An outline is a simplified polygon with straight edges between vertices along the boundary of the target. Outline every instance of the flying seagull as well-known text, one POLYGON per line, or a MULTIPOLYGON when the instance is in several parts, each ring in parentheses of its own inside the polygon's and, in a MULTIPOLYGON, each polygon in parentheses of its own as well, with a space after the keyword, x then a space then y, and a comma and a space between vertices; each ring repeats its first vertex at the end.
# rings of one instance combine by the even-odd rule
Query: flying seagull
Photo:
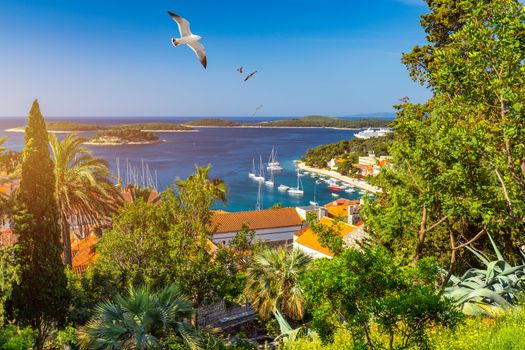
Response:
POLYGON ((203 38, 190 32, 190 23, 185 19, 169 11, 167 12, 178 25, 181 37, 182 38, 172 38, 172 45, 177 46, 184 44, 188 45, 196 54, 203 67, 207 69, 207 59, 205 49, 203 45, 197 42, 203 38))
POLYGON ((251 73, 244 79, 245 82, 254 77, 252 76, 256 76, 254 75, 257 74, 258 71, 255 71, 251 73))
POLYGON ((244 73, 244 67, 241 66, 241 67, 237 69, 238 72, 242 74, 244 73))
POLYGON ((263 108, 263 105, 259 105, 255 110, 252 116, 255 116, 259 110, 263 108))

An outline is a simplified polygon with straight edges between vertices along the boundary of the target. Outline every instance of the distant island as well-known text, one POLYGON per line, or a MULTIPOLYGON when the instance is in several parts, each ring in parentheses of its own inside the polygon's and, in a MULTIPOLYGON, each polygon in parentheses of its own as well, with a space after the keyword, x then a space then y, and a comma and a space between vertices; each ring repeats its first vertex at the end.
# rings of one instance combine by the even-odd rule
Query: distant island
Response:
POLYGON ((158 136, 151 132, 147 132, 136 129, 123 129, 121 130, 113 130, 99 131, 88 141, 84 144, 93 145, 111 146, 132 145, 138 145, 153 144, 161 142, 158 136))
POLYGON ((351 129, 376 128, 387 127, 393 122, 387 119, 375 118, 348 120, 333 117, 319 116, 304 116, 306 117, 285 119, 265 122, 251 123, 246 123, 236 122, 218 118, 203 119, 193 120, 185 123, 182 125, 199 128, 214 127, 242 127, 247 128, 251 127, 272 128, 330 128, 351 129))
MULTIPOLYGON (((147 123, 125 124, 105 125, 101 125, 82 123, 67 121, 51 121, 46 123, 47 131, 53 133, 77 133, 101 131, 112 130, 135 130, 147 132, 191 132, 196 130, 190 127, 174 123, 163 123, 155 122, 147 123)), ((24 132, 26 127, 23 126, 5 130, 8 132, 24 132)))

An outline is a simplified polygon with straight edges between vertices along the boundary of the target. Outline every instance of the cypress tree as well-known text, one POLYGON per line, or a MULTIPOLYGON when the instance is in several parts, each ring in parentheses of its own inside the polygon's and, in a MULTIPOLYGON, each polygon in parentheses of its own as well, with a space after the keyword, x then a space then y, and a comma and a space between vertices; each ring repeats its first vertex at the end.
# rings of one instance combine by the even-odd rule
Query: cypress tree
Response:
POLYGON ((29 114, 27 127, 25 133, 25 147, 23 151, 22 176, 18 197, 19 209, 15 219, 15 230, 20 236, 18 257, 21 268, 21 275, 20 284, 13 289, 13 303, 15 320, 22 325, 30 325, 38 331, 36 348, 43 349, 45 340, 51 329, 63 323, 67 312, 69 301, 69 294, 67 288, 67 281, 61 256, 62 248, 60 240, 59 215, 55 195, 54 165, 50 156, 48 136, 44 119, 40 111, 38 101, 35 99, 29 114))

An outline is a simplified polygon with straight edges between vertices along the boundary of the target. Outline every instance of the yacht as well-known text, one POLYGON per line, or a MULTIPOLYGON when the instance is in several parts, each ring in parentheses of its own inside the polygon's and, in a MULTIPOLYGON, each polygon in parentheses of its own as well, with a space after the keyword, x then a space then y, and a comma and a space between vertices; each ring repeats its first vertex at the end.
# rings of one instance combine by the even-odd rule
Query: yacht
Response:
POLYGON ((262 156, 260 156, 260 162, 259 175, 252 178, 255 180, 259 182, 264 182, 265 180, 263 165, 262 160, 262 156))
POLYGON ((278 190, 280 191, 284 191, 283 192, 288 190, 289 188, 290 187, 283 184, 282 184, 278 186, 278 190))
POLYGON ((269 179, 265 181, 265 185, 269 187, 274 187, 274 181, 273 170, 270 170, 270 177, 269 179))
POLYGON ((339 195, 335 193, 331 193, 332 196, 335 197, 339 197, 339 195))
POLYGON ((267 169, 270 170, 281 170, 283 169, 280 163, 277 159, 277 153, 274 148, 273 146, 272 149, 270 157, 268 163, 267 169))
POLYGON ((315 185, 314 190, 314 196, 313 201, 309 201, 309 204, 315 207, 315 206, 319 206, 319 204, 316 200, 316 189, 317 185, 315 185))
POLYGON ((291 188, 288 191, 289 194, 294 195, 303 195, 304 193, 304 191, 301 180, 301 177, 298 172, 297 181, 297 187, 291 188))
POLYGON ((355 191, 355 189, 351 188, 347 188, 345 191, 345 192, 350 193, 356 192, 355 191))
POLYGON ((361 131, 360 132, 355 134, 356 139, 357 138, 364 139, 368 139, 376 137, 381 137, 393 131, 391 129, 381 128, 376 130, 369 128, 368 129, 361 131))
POLYGON ((253 158, 253 164, 252 171, 248 174, 250 178, 255 178, 256 176, 256 172, 255 161, 253 158))

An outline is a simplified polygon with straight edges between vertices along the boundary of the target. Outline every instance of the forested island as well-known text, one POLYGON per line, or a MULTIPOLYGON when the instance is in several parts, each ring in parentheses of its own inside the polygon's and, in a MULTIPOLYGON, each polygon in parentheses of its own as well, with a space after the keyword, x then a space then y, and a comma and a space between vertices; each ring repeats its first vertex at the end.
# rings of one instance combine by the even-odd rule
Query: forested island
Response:
POLYGON ((158 136, 151 132, 147 132, 135 129, 124 129, 120 130, 110 130, 100 131, 96 132, 94 136, 90 140, 86 142, 86 144, 93 145, 115 146, 126 145, 135 145, 152 144, 161 142, 158 136))
MULTIPOLYGON (((164 132, 182 132, 195 131, 193 128, 175 123, 162 123, 158 122, 144 123, 120 124, 108 125, 101 125, 85 123, 80 123, 69 121, 51 121, 46 123, 47 131, 54 133, 76 133, 100 131, 111 130, 124 130, 122 129, 131 130, 147 131, 164 132)), ((24 132, 26 127, 27 126, 21 126, 6 130, 9 132, 24 132)))
POLYGON ((272 121, 252 123, 242 122, 237 122, 216 118, 194 120, 184 123, 185 126, 198 127, 261 127, 268 128, 272 127, 279 128, 332 128, 351 129, 374 128, 388 127, 392 120, 377 118, 375 118, 348 120, 332 117, 320 116, 306 116, 299 118, 292 118, 272 121))

